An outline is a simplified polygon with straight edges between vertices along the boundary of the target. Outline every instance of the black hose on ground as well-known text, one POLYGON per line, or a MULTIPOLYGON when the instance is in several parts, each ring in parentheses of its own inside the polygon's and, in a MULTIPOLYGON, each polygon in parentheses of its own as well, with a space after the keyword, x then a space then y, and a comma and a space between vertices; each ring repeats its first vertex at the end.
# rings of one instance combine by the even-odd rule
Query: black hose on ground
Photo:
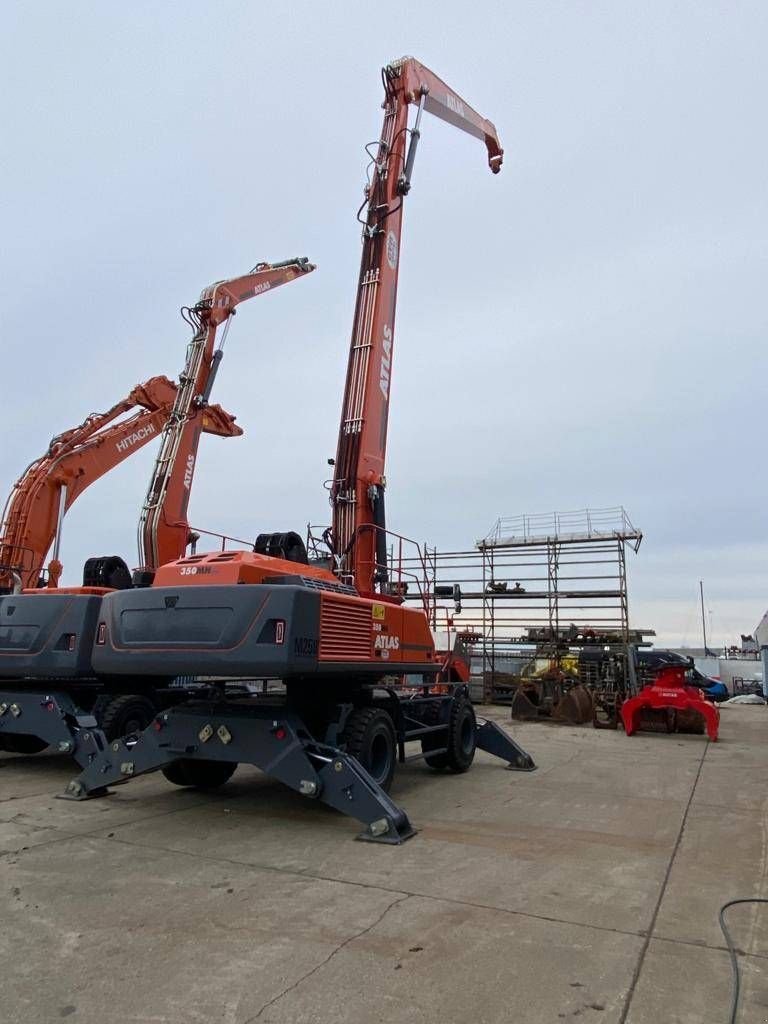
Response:
POLYGON ((731 962, 733 983, 730 1012, 728 1018, 728 1024, 735 1024, 737 1015, 740 992, 740 973, 736 951, 731 935, 725 922, 725 912, 732 906, 744 904, 768 904, 768 898, 740 898, 726 902, 720 909, 718 917, 720 927, 725 939, 731 962))

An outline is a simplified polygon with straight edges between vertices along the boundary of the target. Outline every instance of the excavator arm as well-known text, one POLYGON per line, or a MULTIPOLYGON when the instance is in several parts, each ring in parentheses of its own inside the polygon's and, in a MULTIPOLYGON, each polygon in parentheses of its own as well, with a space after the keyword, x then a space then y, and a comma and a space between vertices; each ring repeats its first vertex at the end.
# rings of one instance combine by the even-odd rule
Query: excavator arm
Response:
MULTIPOLYGON (((105 412, 92 414, 79 425, 53 438, 45 455, 31 463, 14 486, 5 506, 0 535, 0 587, 36 587, 48 552, 54 544, 53 556, 48 568, 48 587, 56 587, 63 568, 59 559, 62 524, 65 514, 84 490, 160 434, 175 401, 177 386, 165 376, 156 376, 137 386, 122 400, 105 412)), ((205 411, 201 429, 219 436, 236 436, 243 433, 233 417, 218 406, 210 406, 205 411)))
POLYGON ((140 517, 138 536, 140 566, 145 570, 152 570, 183 555, 189 539, 187 509, 195 467, 200 433, 213 407, 209 405, 209 398, 223 354, 223 344, 231 319, 240 303, 304 276, 316 269, 305 257, 273 264, 261 263, 246 275, 214 283, 203 291, 197 304, 181 311, 195 332, 188 346, 186 360, 173 406, 162 433, 161 444, 140 517), (226 328, 221 342, 216 349, 217 329, 224 323, 226 328))
POLYGON ((413 105, 420 105, 423 97, 423 110, 482 140, 486 145, 489 167, 494 174, 500 171, 503 160, 503 151, 494 124, 480 115, 475 110, 444 83, 439 77, 413 58, 408 57, 389 66, 400 70, 403 92, 413 105))
POLYGON ((404 198, 410 191, 414 161, 421 132, 421 117, 424 110, 485 142, 490 169, 497 174, 504 156, 494 125, 480 115, 434 74, 410 56, 384 67, 382 75, 385 90, 383 130, 372 163, 360 219, 363 224, 361 265, 331 496, 333 516, 330 538, 337 574, 354 582, 361 593, 374 593, 376 585, 386 582, 386 525, 384 507, 385 478, 384 474, 404 198), (409 128, 409 108, 416 105, 414 124, 409 128))

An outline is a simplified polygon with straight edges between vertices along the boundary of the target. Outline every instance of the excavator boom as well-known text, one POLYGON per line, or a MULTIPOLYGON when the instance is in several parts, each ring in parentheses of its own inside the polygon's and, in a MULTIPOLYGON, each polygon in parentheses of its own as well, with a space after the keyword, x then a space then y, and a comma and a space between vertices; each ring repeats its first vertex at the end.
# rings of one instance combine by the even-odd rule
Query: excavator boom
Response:
POLYGON ((478 113, 442 81, 439 77, 413 58, 406 57, 390 66, 400 69, 403 92, 410 97, 410 102, 418 105, 423 94, 424 98, 424 110, 483 141, 486 145, 489 167, 493 173, 499 173, 503 160, 503 151, 494 125, 478 113))
POLYGON ((187 349, 186 361, 172 409, 163 430, 161 443, 140 517, 138 536, 140 566, 150 571, 183 555, 189 538, 187 509, 195 467, 200 432, 213 407, 208 402, 223 353, 223 342, 216 348, 217 328, 225 323, 224 339, 230 320, 240 303, 304 276, 316 269, 305 257, 277 263, 259 263, 246 275, 217 282, 204 289, 197 304, 181 312, 195 331, 187 349))
POLYGON ((398 278, 400 262, 403 202, 410 189, 415 156, 421 132, 421 117, 424 110, 485 142, 490 169, 497 174, 504 155, 494 125, 476 112, 443 81, 410 56, 384 67, 382 75, 385 89, 384 123, 365 193, 361 265, 331 497, 333 517, 330 539, 337 573, 365 595, 386 581, 385 484, 384 468, 388 422, 398 278), (414 105, 417 109, 413 125, 408 127, 409 108, 414 105))
MULTIPOLYGON (((14 486, 4 508, 0 533, 0 588, 7 589, 19 585, 32 588, 38 584, 48 550, 54 545, 53 558, 49 567, 48 586, 56 587, 62 568, 58 558, 62 523, 65 514, 84 490, 160 434, 174 404, 177 386, 165 376, 156 376, 137 386, 122 400, 105 412, 91 414, 79 425, 54 437, 44 455, 30 464, 14 486)), ((202 430, 221 436, 239 436, 243 431, 235 423, 235 418, 217 405, 205 409, 202 430)))

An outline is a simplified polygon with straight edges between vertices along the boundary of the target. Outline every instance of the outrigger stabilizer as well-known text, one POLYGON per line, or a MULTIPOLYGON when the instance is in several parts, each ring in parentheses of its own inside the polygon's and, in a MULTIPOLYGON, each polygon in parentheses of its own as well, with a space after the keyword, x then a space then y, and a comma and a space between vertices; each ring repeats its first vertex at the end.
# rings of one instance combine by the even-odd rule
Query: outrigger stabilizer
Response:
MULTIPOLYGON (((354 713, 351 705, 341 705, 338 721, 330 726, 323 742, 314 739, 300 713, 275 703, 264 704, 256 695, 234 699, 197 700, 158 714, 146 731, 121 738, 94 751, 82 773, 69 784, 63 798, 80 800, 107 795, 109 786, 124 783, 140 775, 162 770, 168 780, 178 785, 209 789, 226 783, 240 762, 252 765, 306 797, 317 800, 361 822, 365 826, 358 839, 396 845, 417 834, 404 809, 398 806, 358 760, 333 742, 343 731, 346 719, 354 713)), ((437 736, 450 733, 451 714, 457 700, 471 709, 464 686, 442 698, 430 695, 422 706, 434 708, 438 700, 442 719, 436 725, 419 724, 413 696, 398 696, 391 690, 382 698, 390 713, 395 712, 400 763, 424 757, 432 765, 449 754, 451 739, 447 735, 445 748, 434 743, 437 736), (405 742, 433 734, 426 753, 405 756, 405 742)), ((471 763, 476 747, 508 761, 508 769, 531 772, 536 767, 531 757, 493 721, 476 720, 472 711, 473 732, 464 738, 466 760, 471 763)))

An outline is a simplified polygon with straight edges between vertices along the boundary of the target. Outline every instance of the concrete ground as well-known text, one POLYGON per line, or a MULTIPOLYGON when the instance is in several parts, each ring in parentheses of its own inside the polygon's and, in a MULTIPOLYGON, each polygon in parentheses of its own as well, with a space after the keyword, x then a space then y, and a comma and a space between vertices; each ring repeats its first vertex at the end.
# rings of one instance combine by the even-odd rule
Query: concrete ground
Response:
MULTIPOLYGON (((492 712, 534 756, 540 768, 533 774, 511 773, 484 754, 466 776, 438 776, 416 763, 401 771, 393 793, 422 831, 400 848, 357 843, 355 823, 243 767, 220 792, 205 795, 173 788, 159 774, 131 782, 106 799, 74 803, 51 799, 75 773, 66 758, 0 756, 0 1019, 9 1024, 71 1020, 73 1024, 212 1024, 328 1024, 332 1022, 578 1024, 719 1024, 727 1019, 731 972, 716 918, 721 903, 733 897, 768 896, 768 714, 763 707, 741 707, 722 711, 721 742, 709 745, 702 736, 638 735, 541 724, 511 725, 503 708, 492 712)), ((743 971, 742 1022, 768 1022, 768 907, 733 909, 730 920, 743 971)))

